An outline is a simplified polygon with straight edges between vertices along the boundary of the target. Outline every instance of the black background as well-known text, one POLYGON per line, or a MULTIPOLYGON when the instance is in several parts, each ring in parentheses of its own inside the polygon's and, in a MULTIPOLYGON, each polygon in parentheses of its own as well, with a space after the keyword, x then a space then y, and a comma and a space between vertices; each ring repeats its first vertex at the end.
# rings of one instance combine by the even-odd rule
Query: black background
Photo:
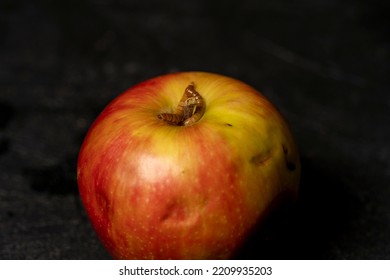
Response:
POLYGON ((169 72, 192 70, 215 72, 237 78, 262 91, 280 110, 289 122, 300 148, 302 164, 302 189, 296 215, 287 225, 276 229, 270 236, 254 238, 246 258, 281 259, 390 259, 390 147, 389 50, 389 1, 328 0, 268 1, 204 1, 172 0, 168 1, 44 0, 30 1, 0 0, 0 259, 93 259, 110 258, 97 239, 86 217, 78 196, 76 178, 76 162, 79 149, 88 127, 107 103, 130 86, 155 76, 169 72))

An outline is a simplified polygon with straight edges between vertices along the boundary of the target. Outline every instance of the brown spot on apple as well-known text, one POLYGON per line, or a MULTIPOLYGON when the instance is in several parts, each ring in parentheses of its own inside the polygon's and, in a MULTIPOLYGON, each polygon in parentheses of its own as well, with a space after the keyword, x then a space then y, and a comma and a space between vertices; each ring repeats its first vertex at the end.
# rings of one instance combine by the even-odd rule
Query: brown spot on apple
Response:
POLYGON ((282 147, 284 155, 287 156, 288 154, 288 148, 283 144, 282 143, 282 147))
POLYGON ((295 163, 291 162, 288 158, 288 149, 284 144, 282 145, 284 156, 285 156, 285 160, 286 166, 289 171, 294 171, 296 170, 296 166, 295 163))
POLYGON ((287 169, 290 171, 295 171, 296 169, 296 165, 294 163, 287 161, 286 164, 287 169))
POLYGON ((271 150, 267 151, 263 151, 255 155, 250 159, 250 163, 255 165, 258 166, 262 166, 266 164, 268 162, 272 155, 271 150))

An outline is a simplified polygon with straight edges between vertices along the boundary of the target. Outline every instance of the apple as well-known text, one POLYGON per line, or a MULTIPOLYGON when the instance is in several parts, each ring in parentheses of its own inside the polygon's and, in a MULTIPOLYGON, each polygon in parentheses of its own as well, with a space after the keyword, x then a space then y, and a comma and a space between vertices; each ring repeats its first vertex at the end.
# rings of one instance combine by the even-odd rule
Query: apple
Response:
POLYGON ((107 250, 117 259, 231 259, 248 237, 281 199, 294 201, 297 197, 300 174, 300 165, 297 147, 287 123, 273 105, 255 89, 235 79, 216 74, 201 72, 179 72, 156 77, 132 87, 116 98, 102 111, 89 130, 81 147, 78 160, 77 175, 81 199, 95 231, 107 250))

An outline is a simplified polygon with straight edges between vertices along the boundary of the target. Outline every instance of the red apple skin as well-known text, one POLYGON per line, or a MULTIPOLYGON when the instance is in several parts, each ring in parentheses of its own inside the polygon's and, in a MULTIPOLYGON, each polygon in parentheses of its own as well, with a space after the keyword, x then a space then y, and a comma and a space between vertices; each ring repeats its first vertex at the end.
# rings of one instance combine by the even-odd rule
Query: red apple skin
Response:
POLYGON ((286 196, 294 200, 298 192, 300 169, 298 152, 288 125, 272 104, 255 89, 237 80, 216 74, 200 72, 180 72, 154 78, 132 87, 112 101, 103 111, 92 125, 81 148, 78 161, 78 181, 80 196, 93 226, 107 250, 117 259, 230 259, 249 234, 262 220, 276 200, 282 196, 286 196), (204 98, 206 105, 205 114, 198 122, 190 126, 172 126, 157 118, 159 113, 172 111, 177 105, 185 89, 191 82, 195 83, 196 89, 204 98))

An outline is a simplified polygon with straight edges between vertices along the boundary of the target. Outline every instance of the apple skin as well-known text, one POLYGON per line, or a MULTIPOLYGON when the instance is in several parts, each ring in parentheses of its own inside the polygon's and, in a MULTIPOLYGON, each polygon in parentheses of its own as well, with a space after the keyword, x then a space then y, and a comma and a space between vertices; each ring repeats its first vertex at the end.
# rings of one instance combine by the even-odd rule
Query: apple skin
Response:
POLYGON ((287 124, 275 107, 255 89, 237 80, 220 75, 202 72, 179 72, 154 78, 130 88, 111 102, 98 117, 89 130, 79 153, 77 176, 81 199, 95 231, 108 251, 117 259, 230 259, 252 231, 262 221, 278 199, 284 197, 293 200, 297 197, 300 174, 300 165, 297 147, 287 124), (204 98, 206 105, 205 114, 198 122, 190 126, 172 126, 155 117, 160 113, 172 111, 177 105, 185 89, 191 82, 195 83, 196 89, 204 98))

